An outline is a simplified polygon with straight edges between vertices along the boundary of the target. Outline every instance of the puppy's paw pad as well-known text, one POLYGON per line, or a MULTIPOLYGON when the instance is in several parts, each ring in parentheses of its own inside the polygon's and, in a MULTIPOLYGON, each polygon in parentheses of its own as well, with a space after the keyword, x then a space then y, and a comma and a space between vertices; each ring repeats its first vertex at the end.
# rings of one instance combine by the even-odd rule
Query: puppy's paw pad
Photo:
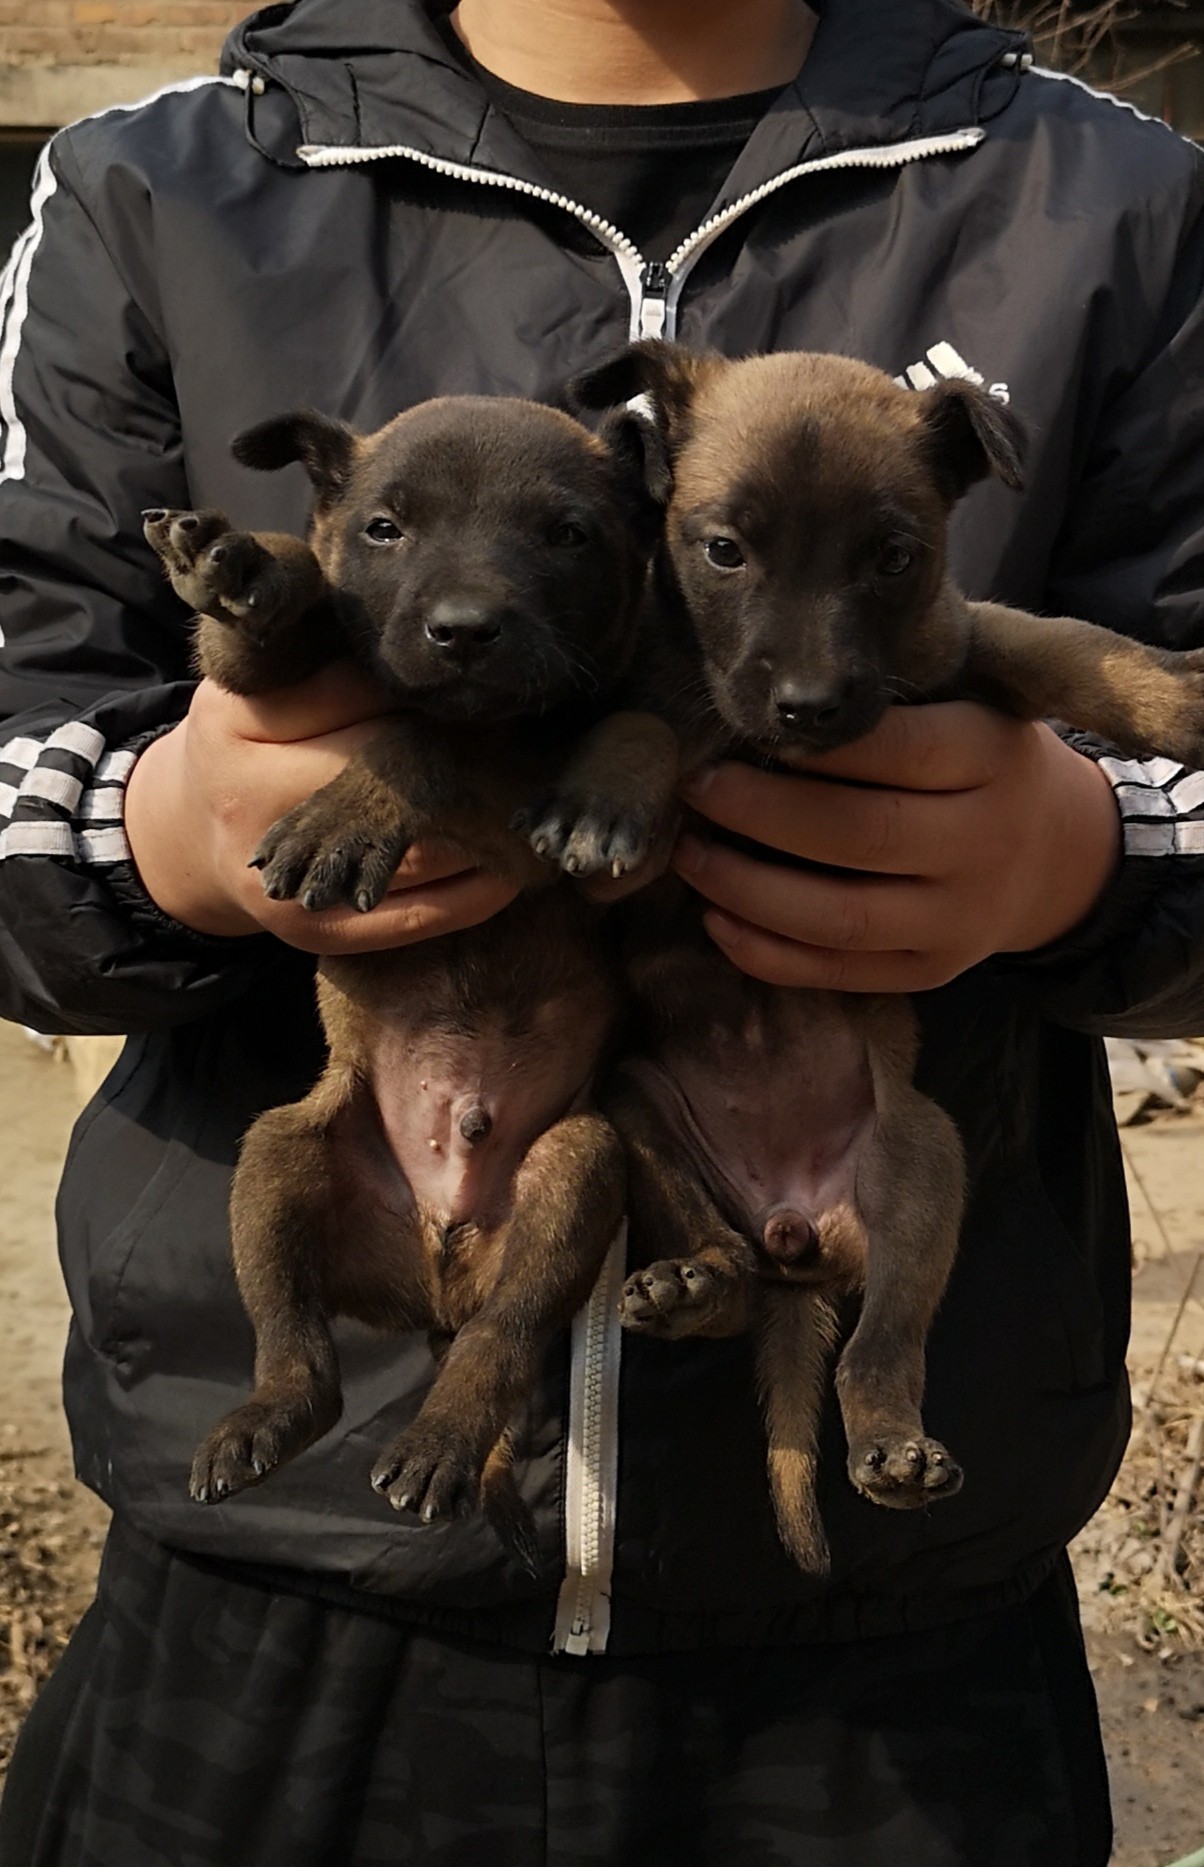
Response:
POLYGON ((186 573, 194 567, 200 555, 220 537, 230 531, 229 522, 224 514, 214 509, 191 510, 152 508, 143 512, 143 532, 147 541, 160 557, 171 575, 186 573))
POLYGON ((258 642, 267 637, 287 595, 276 560, 252 534, 231 530, 224 514, 216 511, 156 511, 144 516, 144 534, 161 558, 176 593, 196 611, 246 633, 258 642))
POLYGON ((849 1470, 853 1485, 872 1501, 893 1508, 905 1509, 921 1507, 940 1498, 954 1495, 961 1488, 963 1473, 943 1444, 931 1438, 884 1434, 850 1449, 849 1470))
POLYGON ((620 1323, 630 1331, 668 1337, 687 1335, 701 1327, 712 1317, 720 1292, 720 1281, 710 1268, 690 1259, 659 1261, 632 1275, 625 1283, 619 1307, 620 1323))

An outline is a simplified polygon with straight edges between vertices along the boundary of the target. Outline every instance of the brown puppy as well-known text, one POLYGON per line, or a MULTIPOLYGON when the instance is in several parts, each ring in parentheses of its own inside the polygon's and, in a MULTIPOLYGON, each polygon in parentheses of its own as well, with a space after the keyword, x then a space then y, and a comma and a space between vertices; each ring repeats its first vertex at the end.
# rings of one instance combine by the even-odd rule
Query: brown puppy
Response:
MULTIPOLYGON (((256 1333, 255 1393, 211 1432, 195 1457, 192 1496, 213 1504, 263 1479, 330 1429, 341 1411, 340 1381, 328 1318, 343 1314, 389 1330, 427 1329, 443 1359, 416 1421, 381 1456, 371 1480, 393 1505, 430 1519, 481 1505, 529 1567, 537 1562, 528 1519, 510 1479, 510 1428, 536 1380, 547 1340, 585 1301, 623 1216, 623 1151, 609 1123, 589 1105, 593 1075, 616 1015, 617 993, 591 909, 507 827, 515 810, 554 780, 632 658, 651 539, 636 433, 623 422, 599 440, 567 416, 526 402, 464 398, 420 405, 368 438, 309 412, 265 424, 234 444, 243 463, 269 470, 300 459, 316 489, 310 541, 234 532, 220 513, 149 512, 145 530, 179 593, 199 611, 199 668, 232 692, 255 693, 301 678, 338 652, 353 654, 406 710, 333 781, 273 826, 255 857, 272 898, 373 907, 412 841, 439 834, 529 890, 487 925, 391 952, 321 961, 317 991, 330 1054, 320 1082, 301 1103, 262 1114, 245 1138, 232 1189, 235 1273, 256 1333)), ((645 853, 647 829, 629 778, 582 804, 573 842, 591 866, 619 874, 645 853)))
MULTIPOLYGON (((667 501, 655 659, 641 666, 642 702, 678 728, 686 766, 719 754, 766 763, 793 749, 829 748, 862 735, 897 699, 977 697, 1024 718, 1057 717, 1098 733, 1128 752, 1156 751, 1204 765, 1204 656, 1163 654, 1077 621, 1043 619, 963 598, 945 575, 945 532, 952 505, 989 471, 1019 484, 1019 427, 986 393, 960 381, 913 394, 859 362, 794 353, 733 363, 656 343, 637 346, 573 385, 578 403, 602 409, 648 396, 664 447, 652 488, 667 501)), ((911 1084, 918 1035, 907 1000, 772 989, 737 973, 704 936, 694 898, 668 881, 629 904, 629 977, 644 1019, 605 1105, 627 1142, 633 1236, 653 1262, 627 1282, 621 1318, 627 1328, 665 1337, 757 1330, 773 1492, 783 1540, 803 1567, 821 1572, 827 1553, 814 1502, 817 1419, 842 1298, 861 1296, 860 1318, 836 1370, 853 1484, 876 1503, 909 1509, 955 1493, 962 1479, 955 1461, 921 1424, 925 1337, 953 1265, 965 1178, 960 1143, 950 1118, 911 1084)))

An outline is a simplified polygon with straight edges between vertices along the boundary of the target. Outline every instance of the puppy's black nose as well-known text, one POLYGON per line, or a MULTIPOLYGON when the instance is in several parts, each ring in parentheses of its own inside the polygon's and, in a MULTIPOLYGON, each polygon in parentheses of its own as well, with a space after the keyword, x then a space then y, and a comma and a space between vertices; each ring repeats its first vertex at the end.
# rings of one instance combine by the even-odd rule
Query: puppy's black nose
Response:
POLYGON ((425 624, 425 634, 436 647, 452 655, 467 656, 478 653, 496 643, 502 635, 502 622, 496 610, 487 604, 471 598, 450 597, 442 599, 433 606, 425 624))
POLYGON ((780 725, 789 731, 806 731, 831 727, 838 720, 852 684, 840 681, 828 684, 792 682, 781 682, 774 688, 773 701, 780 725))

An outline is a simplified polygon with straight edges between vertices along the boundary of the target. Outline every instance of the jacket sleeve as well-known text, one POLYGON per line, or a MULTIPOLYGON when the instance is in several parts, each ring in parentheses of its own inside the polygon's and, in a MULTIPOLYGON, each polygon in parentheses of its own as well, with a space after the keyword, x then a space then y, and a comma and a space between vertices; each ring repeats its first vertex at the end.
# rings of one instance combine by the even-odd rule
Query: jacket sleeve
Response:
POLYGON ((191 693, 186 611, 160 577, 139 527, 146 506, 190 504, 169 364, 150 317, 133 299, 89 213, 67 132, 45 150, 35 179, 32 220, 0 278, 0 894, 0 1014, 44 1030, 82 1033, 143 1031, 186 1020, 243 991, 265 952, 266 940, 215 941, 194 934, 161 915, 140 886, 122 827, 123 788, 140 746, 183 716, 191 693))
MULTIPOLYGON (((1084 446, 1082 469, 1053 559, 1045 606, 1049 614, 1077 615, 1174 650, 1204 647, 1204 163, 1197 155, 1194 189, 1168 293, 1156 312, 1141 368, 1111 386, 1084 446)), ((1123 825, 1123 856, 1113 882, 1089 919, 1059 944, 1001 966, 1037 991, 1043 1011, 1054 1020, 1098 1034, 1165 1036, 1204 1033, 1204 775, 1163 758, 1124 760, 1113 749, 1072 733, 1071 743, 1098 761, 1112 784, 1123 825)))

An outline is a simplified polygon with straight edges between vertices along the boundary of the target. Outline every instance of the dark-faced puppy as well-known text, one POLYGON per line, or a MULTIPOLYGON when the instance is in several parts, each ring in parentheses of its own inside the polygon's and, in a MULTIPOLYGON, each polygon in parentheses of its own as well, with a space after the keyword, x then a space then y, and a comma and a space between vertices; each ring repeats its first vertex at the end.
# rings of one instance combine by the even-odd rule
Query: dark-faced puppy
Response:
POLYGON ((404 851, 417 837, 444 836, 527 891, 487 925, 393 951, 320 963, 319 1001, 330 1052, 324 1075, 303 1102, 263 1114, 246 1136, 233 1184, 231 1222, 238 1285, 256 1331, 255 1393, 205 1439, 192 1470, 192 1495, 212 1504, 260 1481, 331 1428, 341 1409, 340 1384, 328 1319, 340 1314, 393 1330, 428 1329, 444 1353, 418 1418, 382 1456, 372 1479, 393 1505, 430 1519, 480 1504, 530 1567, 537 1559, 509 1472, 514 1417, 534 1385, 548 1338, 586 1299, 624 1211, 624 1159, 611 1125, 590 1106, 592 1077, 614 1021, 618 994, 590 909, 508 826, 515 809, 548 787, 585 735, 602 772, 607 732, 615 728, 617 782, 582 805, 572 831, 591 866, 619 872, 642 857, 647 838, 638 813, 625 810, 624 723, 606 718, 607 697, 633 655, 651 541, 638 438, 625 421, 600 440, 563 414, 523 402, 456 399, 418 406, 370 437, 308 412, 264 424, 235 443, 243 462, 268 470, 301 460, 315 488, 311 542, 234 532, 221 514, 151 512, 145 526, 178 591, 199 610, 199 667, 233 692, 261 693, 346 652, 378 678, 403 711, 335 780, 273 826, 256 856, 268 894, 319 908, 345 899, 366 910, 380 900, 404 851))
MULTIPOLYGON (((574 385, 580 403, 605 408, 648 396, 663 449, 652 483, 668 492, 664 543, 657 567, 661 624, 637 675, 642 701, 678 728, 686 766, 716 754, 770 763, 792 750, 829 748, 860 736, 897 700, 980 697, 1024 718, 1055 716, 1099 733, 1128 751, 1161 751, 1199 766, 1204 758, 1204 657, 1166 655, 1079 622, 1043 619, 964 599, 945 574, 948 513, 970 485, 990 473, 1019 484, 1019 426, 985 392, 960 381, 913 394, 866 365, 835 357, 789 354, 734 363, 656 343, 637 346, 574 385)), ((860 1296, 860 1316, 836 1373, 853 1483, 874 1502, 909 1509, 955 1493, 962 1478, 955 1461, 921 1424, 925 1338, 954 1259, 963 1199, 962 1149, 950 1118, 912 1085, 917 1033, 907 1000, 772 989, 735 972, 703 935, 696 903, 676 884, 663 884, 629 906, 629 976, 645 1016, 605 1104, 628 1145, 632 1234, 653 1262, 628 1281, 622 1317, 626 1327, 664 1337, 757 1330, 774 1499, 784 1541, 805 1569, 823 1570, 827 1552, 815 1505, 816 1426, 842 1298, 860 1296)))

